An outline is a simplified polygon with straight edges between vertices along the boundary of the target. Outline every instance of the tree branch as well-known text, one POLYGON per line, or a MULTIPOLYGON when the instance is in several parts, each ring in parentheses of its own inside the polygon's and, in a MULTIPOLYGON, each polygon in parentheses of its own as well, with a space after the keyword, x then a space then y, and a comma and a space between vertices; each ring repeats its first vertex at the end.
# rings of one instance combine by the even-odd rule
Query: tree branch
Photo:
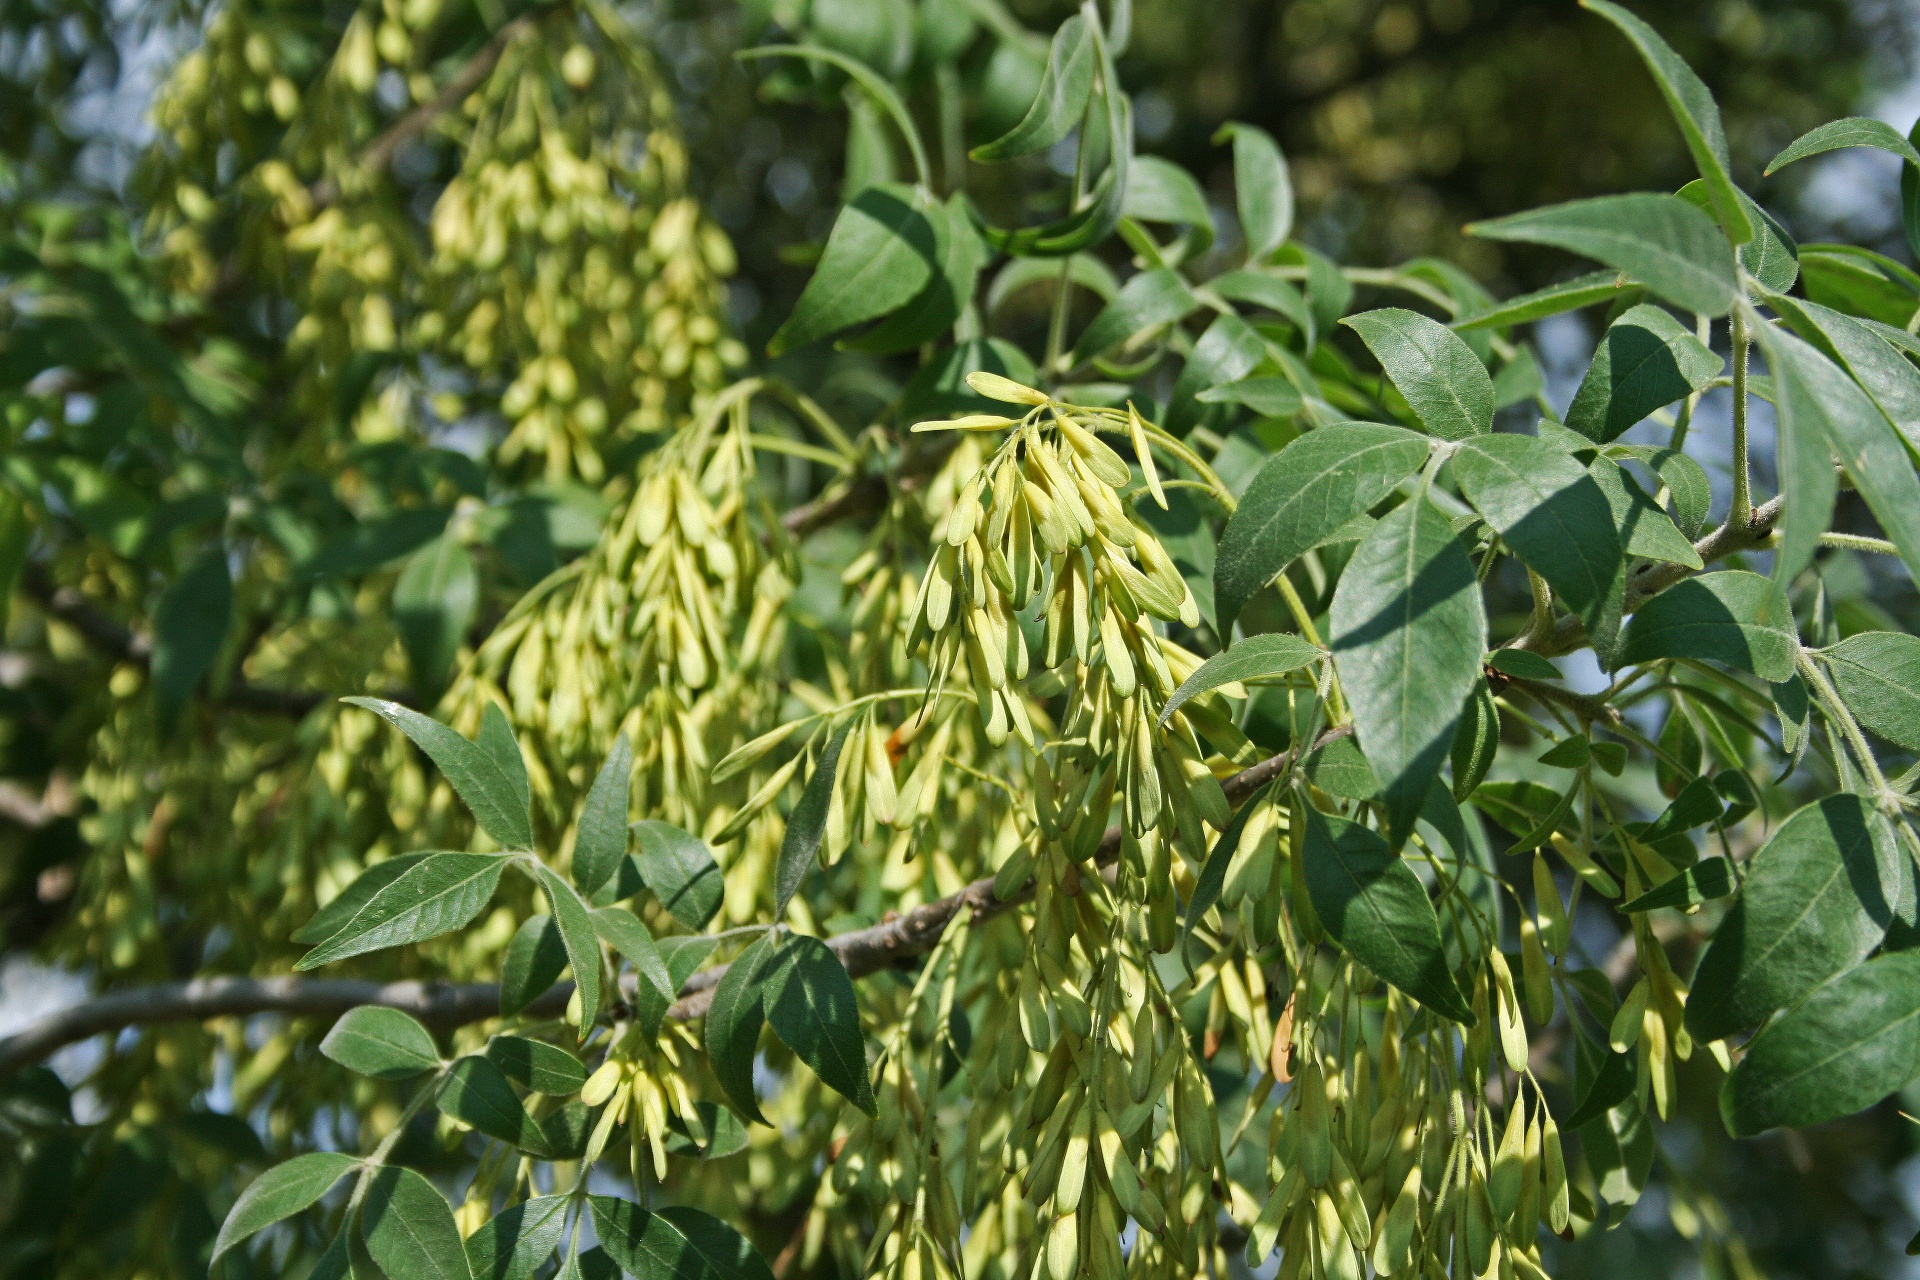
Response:
MULTIPOLYGON (((354 1007, 370 1004, 399 1009, 434 1027, 451 1028, 499 1016, 499 985, 324 979, 283 976, 274 978, 212 977, 110 992, 50 1016, 0 1042, 0 1080, 41 1061, 68 1045, 131 1026, 270 1013, 311 1017, 337 1016, 354 1007)), ((1031 885, 1006 901, 993 896, 993 877, 985 877, 953 894, 871 927, 839 934, 825 940, 855 979, 932 950, 948 923, 964 908, 985 919, 1030 897, 1031 885)), ((688 1021, 704 1015, 728 966, 718 965, 691 975, 668 1014, 688 1021)), ((1237 802, 1287 771, 1297 753, 1290 749, 1225 779, 1222 786, 1230 802, 1237 802)), ((556 1017, 566 1009, 573 985, 561 982, 537 999, 524 1011, 536 1017, 556 1017)), ((1100 866, 1116 862, 1123 839, 1120 826, 1107 829, 1094 859, 1100 866)), ((1310 751, 1351 733, 1351 726, 1338 726, 1319 735, 1310 751)), ((635 980, 629 974, 622 987, 631 1000, 635 980)))

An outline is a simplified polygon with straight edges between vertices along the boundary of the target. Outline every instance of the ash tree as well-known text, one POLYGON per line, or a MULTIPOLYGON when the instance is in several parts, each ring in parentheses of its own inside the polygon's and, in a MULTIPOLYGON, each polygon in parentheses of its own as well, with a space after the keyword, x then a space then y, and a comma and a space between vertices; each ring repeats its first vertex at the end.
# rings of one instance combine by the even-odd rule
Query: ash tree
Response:
MULTIPOLYGON (((1230 210, 1176 163, 1135 151, 1127 5, 1086 5, 1043 40, 992 7, 775 5, 779 33, 739 52, 769 98, 845 114, 843 200, 762 360, 730 333, 721 299, 734 251, 701 206, 648 37, 602 3, 459 11, 409 1, 334 15, 253 3, 222 8, 163 86, 131 218, 77 217, 57 200, 9 205, 0 559, 19 654, 9 751, 85 763, 35 796, 11 789, 9 864, 68 914, 7 925, 99 981, 100 994, 0 1041, 0 1274, 753 1280, 809 1274, 931 1280, 1214 1275, 1536 1277, 1582 1266, 1657 1178, 1709 1274, 1757 1273, 1713 1170, 1682 1168, 1655 1138, 1690 1113, 1738 1139, 1877 1109, 1920 1074, 1919 639, 1828 581, 1870 557, 1891 581, 1920 567, 1920 275, 1866 249, 1802 244, 1735 182, 1714 98, 1658 32, 1609 0, 1585 0, 1591 40, 1626 40, 1699 170, 1681 191, 1610 194, 1472 224, 1470 235, 1558 255, 1563 281, 1504 301, 1444 260, 1344 267, 1300 241, 1285 156, 1261 129, 1229 123, 1230 210), (1527 326, 1572 311, 1598 319, 1599 344, 1563 415, 1547 396, 1527 326), (1025 106, 967 149, 981 66, 1004 65, 1025 106), (100 1046, 77 1094, 43 1063, 82 1040, 100 1046)), ((1770 167, 1851 146, 1900 156, 1907 234, 1920 252, 1920 150, 1885 124, 1846 118, 1807 133, 1770 167)))

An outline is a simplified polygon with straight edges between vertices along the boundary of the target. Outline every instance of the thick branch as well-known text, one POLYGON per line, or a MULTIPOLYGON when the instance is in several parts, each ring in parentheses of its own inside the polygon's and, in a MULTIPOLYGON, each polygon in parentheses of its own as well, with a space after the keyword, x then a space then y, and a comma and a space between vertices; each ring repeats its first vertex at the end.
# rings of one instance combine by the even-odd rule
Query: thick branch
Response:
MULTIPOLYGON (((530 13, 505 24, 467 63, 463 65, 432 99, 413 108, 379 135, 350 163, 352 173, 376 173, 384 170, 404 143, 423 134, 442 116, 455 109, 492 73, 509 45, 536 28, 535 18, 530 13)), ((308 192, 315 208, 322 208, 336 201, 341 193, 339 181, 329 176, 316 183, 308 192)))
MULTIPOLYGON (((400 1009, 435 1027, 450 1028, 499 1016, 499 985, 313 979, 287 976, 265 979, 222 977, 140 987, 108 993, 53 1015, 0 1042, 0 1079, 41 1061, 65 1046, 130 1026, 271 1013, 326 1018, 367 1003, 400 1009)), ((854 978, 863 977, 934 948, 948 923, 965 907, 983 918, 1004 911, 1031 895, 1030 887, 1007 901, 994 898, 992 877, 975 881, 961 891, 874 926, 833 936, 826 941, 854 978)), ((703 1016, 728 966, 720 964, 691 976, 669 1014, 684 1021, 703 1016)), ((1284 773, 1296 756, 1290 749, 1226 779, 1222 785, 1230 802, 1237 802, 1284 773)), ((534 1017, 558 1016, 572 995, 572 983, 562 983, 545 993, 525 1010, 534 1017)), ((1118 858, 1123 834, 1117 825, 1105 832, 1095 860, 1109 864, 1118 858)), ((1315 749, 1351 732, 1350 725, 1328 730, 1312 743, 1315 749)), ((632 997, 631 976, 624 990, 632 997)))

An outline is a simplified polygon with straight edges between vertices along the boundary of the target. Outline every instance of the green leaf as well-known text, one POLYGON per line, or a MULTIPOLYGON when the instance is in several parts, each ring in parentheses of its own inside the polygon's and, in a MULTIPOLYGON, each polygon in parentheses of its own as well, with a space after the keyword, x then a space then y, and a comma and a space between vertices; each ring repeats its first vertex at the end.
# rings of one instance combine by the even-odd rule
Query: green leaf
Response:
POLYGON ((1607 449, 1609 456, 1634 458, 1647 466, 1668 489, 1673 505, 1673 521, 1684 536, 1690 539, 1699 537, 1704 527, 1711 503, 1711 485, 1701 465, 1683 452, 1672 448, 1616 444, 1607 449))
POLYGON ((317 1202, 345 1174, 360 1163, 353 1157, 332 1152, 311 1152, 268 1169, 246 1186, 229 1212, 214 1243, 212 1257, 215 1262, 232 1247, 266 1227, 300 1212, 317 1202))
POLYGON ((856 995, 852 980, 838 956, 820 939, 797 934, 780 943, 764 997, 767 1017, 778 1037, 827 1084, 871 1116, 876 1109, 864 1047, 856 995))
POLYGON ((589 1201, 596 1231, 603 1247, 620 1268, 640 1280, 772 1280, 772 1273, 744 1237, 724 1222, 696 1208, 676 1206, 650 1211, 630 1202, 604 1196, 590 1196, 589 1201))
MULTIPOLYGON (((1211 210, 1199 185, 1182 166, 1158 157, 1141 155, 1133 158, 1122 210, 1125 217, 1141 221, 1180 225, 1190 228, 1183 257, 1190 258, 1205 252, 1214 240, 1211 210)), ((1057 277, 1057 266, 1051 273, 1057 277)))
MULTIPOLYGON (((1781 293, 1792 286, 1799 274, 1797 242, 1781 224, 1743 192, 1736 190, 1736 196, 1755 231, 1753 238, 1739 247, 1738 256, 1744 270, 1764 288, 1781 293)), ((1695 179, 1675 194, 1705 212, 1712 214, 1711 196, 1703 180, 1695 179)))
POLYGON ((1849 245, 1821 244, 1808 246, 1801 251, 1802 286, 1807 298, 1820 304, 1902 330, 1920 307, 1920 276, 1883 255, 1849 245))
POLYGON ((1199 392, 1196 398, 1202 404, 1226 403, 1242 405, 1268 417, 1288 417, 1300 412, 1305 406, 1305 399, 1290 379, 1283 377, 1255 377, 1227 383, 1199 392))
POLYGON ((378 891, 350 921, 296 963, 295 970, 306 971, 337 960, 393 946, 422 941, 459 928, 474 919, 491 898, 507 860, 497 854, 430 853, 378 891))
POLYGON ((1197 342, 1172 390, 1164 428, 1175 435, 1183 435, 1199 417, 1196 399, 1200 392, 1244 378, 1266 358, 1266 345, 1260 334, 1235 315, 1224 314, 1215 318, 1197 342))
POLYGON ((1899 156, 1915 167, 1920 167, 1920 151, 1894 128, 1880 120, 1860 117, 1848 117, 1823 124, 1809 131, 1782 150, 1767 164, 1762 176, 1770 176, 1784 166, 1812 156, 1846 148, 1865 146, 1878 148, 1899 156))
POLYGON ((369 697, 347 697, 343 701, 378 714, 406 734, 432 760, 472 812, 481 827, 505 850, 530 850, 533 843, 531 817, 521 789, 524 783, 503 766, 503 760, 485 747, 469 741, 443 724, 397 703, 369 697))
POLYGON ((1826 983, 1755 1037, 1723 1086, 1720 1112, 1730 1135, 1749 1136, 1777 1126, 1807 1126, 1848 1115, 1872 1105, 1910 1082, 1920 1070, 1920 952, 1906 951, 1883 955, 1826 983))
POLYGON ((1271 783, 1256 790, 1233 815, 1226 828, 1215 841, 1195 881, 1195 887, 1186 907, 1178 951, 1191 977, 1193 970, 1188 948, 1193 932, 1217 903, 1225 883, 1226 874, 1238 848, 1246 825, 1256 807, 1264 798, 1271 783))
POLYGON ((1487 682, 1482 678, 1470 696, 1450 748, 1450 762, 1453 774, 1451 793, 1457 802, 1464 802, 1481 785, 1490 769, 1499 745, 1500 728, 1498 710, 1487 682))
POLYGON ((1228 301, 1251 307, 1260 307, 1283 316, 1306 337, 1309 347, 1313 342, 1317 321, 1306 299, 1292 283, 1262 271, 1230 271, 1207 281, 1206 287, 1228 301))
POLYGON ((1662 908, 1690 908, 1706 901, 1729 896, 1737 886, 1730 859, 1711 856, 1702 860, 1658 886, 1622 904, 1620 910, 1630 914, 1662 908))
POLYGON ((1542 438, 1503 433, 1462 443, 1451 462, 1453 474, 1467 499, 1500 535, 1510 550, 1550 584, 1559 600, 1580 619, 1603 667, 1611 668, 1617 645, 1625 580, 1625 561, 1607 495, 1582 464, 1542 438))
POLYGON ((1722 817, 1725 807, 1711 779, 1700 776, 1682 788, 1665 810, 1641 835, 1642 839, 1651 844, 1671 836, 1692 830, 1722 817))
POLYGON ((1449 519, 1428 498, 1416 497, 1382 518, 1355 550, 1335 590, 1330 611, 1331 644, 1336 671, 1350 704, 1359 744, 1381 780, 1391 842, 1395 849, 1405 840, 1450 749, 1463 707, 1481 676, 1481 659, 1486 650, 1486 621, 1473 563, 1454 535, 1449 519))
POLYGON ((498 703, 489 701, 483 711, 480 729, 475 742, 493 761, 500 776, 506 780, 515 802, 514 812, 531 814, 531 785, 524 758, 505 712, 498 703))
POLYGON ((1505 674, 1519 678, 1537 680, 1560 680, 1562 673, 1551 661, 1531 651, 1509 648, 1499 648, 1487 655, 1486 664, 1505 674))
POLYGON ((1061 24, 1054 34, 1037 96, 1022 120, 1005 136, 969 151, 970 158, 983 164, 1016 159, 1048 148, 1065 137, 1079 123, 1089 104, 1100 59, 1092 25, 1077 13, 1061 24))
POLYGON ((1463 313, 1452 322, 1453 329, 1467 331, 1515 326, 1614 300, 1624 293, 1639 288, 1626 274, 1616 269, 1591 273, 1481 309, 1463 313))
MULTIPOLYGON (((666 937, 656 940, 656 946, 665 961, 673 990, 677 993, 717 945, 713 938, 700 935, 689 937, 666 937)), ((637 989, 635 1001, 636 1019, 649 1039, 657 1035, 672 1001, 662 997, 651 984, 644 984, 637 989)))
POLYGON ((440 1112, 490 1137, 496 1138, 532 1155, 544 1157, 552 1154, 543 1132, 519 1100, 503 1070, 487 1056, 469 1055, 455 1062, 445 1078, 436 1101, 440 1112))
POLYGON ((1599 344, 1588 371, 1567 412, 1564 425, 1598 443, 1608 443, 1656 410, 1701 390, 1722 371, 1725 362, 1662 308, 1643 303, 1627 311, 1607 329, 1599 344))
POLYGON ((934 231, 937 268, 927 286, 907 304, 869 332, 841 344, 845 349, 875 354, 889 354, 909 350, 942 337, 972 301, 978 274, 988 255, 964 206, 964 196, 956 194, 947 205, 929 204, 924 211, 934 231))
POLYGON ((724 888, 723 876, 708 846, 696 836, 660 821, 644 820, 631 824, 640 847, 633 859, 645 884, 677 922, 690 929, 702 930, 720 909, 724 888))
POLYGON ((910 151, 921 186, 926 187, 930 181, 930 168, 924 144, 904 103, 888 81, 860 60, 835 50, 809 43, 796 45, 766 45, 740 50, 735 56, 743 60, 770 57, 792 56, 828 64, 844 72, 894 121, 910 151))
POLYGON ((375 864, 366 870, 315 914, 307 923, 294 931, 291 936, 293 941, 309 945, 323 941, 341 928, 370 901, 377 892, 427 856, 424 852, 396 856, 375 864))
POLYGON ((1201 305, 1178 272, 1168 268, 1159 268, 1140 273, 1129 279, 1117 297, 1104 308, 1086 328, 1072 353, 1074 362, 1079 363, 1103 354, 1138 334, 1177 322, 1201 305))
POLYGON ((1765 300, 1798 335, 1844 368, 1912 445, 1920 448, 1920 373, 1892 343, 1903 339, 1912 342, 1910 335, 1803 300, 1773 295, 1765 300))
POLYGON ((1626 665, 1666 658, 1708 659, 1750 672, 1775 684, 1793 675, 1798 642, 1788 599, 1773 581, 1745 570, 1724 570, 1688 579, 1644 602, 1629 623, 1619 660, 1626 665))
POLYGON ((1456 441, 1491 432, 1494 407, 1493 382, 1484 364, 1460 336, 1440 323, 1407 309, 1387 308, 1358 314, 1341 321, 1359 334, 1424 426, 1437 437, 1456 441))
POLYGON ((1833 683, 1844 705, 1866 728, 1892 744, 1909 751, 1920 751, 1920 638, 1897 632, 1876 631, 1857 634, 1824 651, 1822 656, 1832 674, 1833 683))
POLYGON ((849 327, 882 316, 911 301, 931 281, 938 262, 934 228, 930 218, 931 198, 902 184, 878 184, 862 191, 838 213, 820 262, 790 316, 769 342, 768 353, 776 356, 849 327))
POLYGON ((1581 0, 1583 5, 1605 18, 1627 35, 1645 61, 1670 108, 1712 198, 1713 209, 1731 244, 1744 244, 1755 233, 1730 178, 1729 151, 1719 109, 1706 85, 1651 26, 1620 6, 1605 0, 1581 0))
POLYGON ((1605 457, 1598 457, 1586 469, 1609 503, 1617 538, 1629 556, 1641 556, 1679 564, 1698 570, 1704 565, 1694 547, 1663 509, 1659 507, 1630 474, 1605 457))
POLYGON ((1371 765, 1350 736, 1336 739, 1313 753, 1307 763, 1306 774, 1310 781, 1323 790, 1342 799, 1373 800, 1380 796, 1380 783, 1371 765))
POLYGON ((543 863, 534 862, 535 877, 546 894, 573 972, 581 1007, 579 1034, 583 1040, 591 1030, 600 1007, 601 985, 601 954, 598 938, 589 909, 569 884, 543 863))
POLYGON ((1581 1148, 1600 1197, 1605 1202, 1623 1208, 1636 1204, 1647 1185, 1656 1151, 1653 1127, 1641 1105, 1631 1097, 1578 1129, 1581 1148))
POLYGON ((773 919, 784 919, 787 907, 815 860, 825 833, 841 751, 856 717, 848 716, 830 737, 806 783, 799 801, 789 815, 776 866, 776 906, 773 919))
POLYGON ((1107 236, 1118 224, 1126 192, 1133 149, 1132 107, 1126 94, 1121 91, 1116 72, 1097 24, 1090 23, 1088 28, 1100 54, 1100 84, 1095 108, 1089 111, 1089 123, 1100 127, 1096 134, 1083 129, 1081 146, 1108 155, 1109 163, 1080 207, 1051 223, 1009 231, 982 223, 980 229, 990 244, 1010 255, 1060 257, 1079 253, 1107 236))
POLYGON ((610 906, 594 910, 591 915, 593 926, 600 937, 635 965, 636 970, 656 992, 671 1002, 677 996, 677 989, 650 932, 634 913, 622 906, 610 906))
POLYGON ((737 1111, 747 1120, 765 1125, 769 1123, 760 1111, 753 1084, 753 1065, 761 1029, 765 1022, 765 979, 776 963, 771 931, 759 937, 729 965, 716 987, 704 1025, 705 1047, 716 1079, 737 1111))
POLYGON ((619 734, 584 802, 578 824, 572 860, 573 880, 583 894, 592 895, 612 877, 627 852, 628 828, 627 818, 633 754, 625 732, 619 734))
POLYGON ((465 1250, 475 1280, 529 1280, 561 1242, 570 1196, 556 1195, 531 1199, 506 1209, 475 1231, 466 1241, 465 1250))
POLYGON ((1322 814, 1309 807, 1303 856, 1308 894, 1326 932, 1367 969, 1439 1015, 1471 1027, 1476 1020, 1448 965, 1436 914, 1418 877, 1376 832, 1347 820, 1322 814))
POLYGON ((1245 638, 1205 662, 1177 688, 1161 712, 1160 724, 1164 726, 1173 713, 1188 700, 1229 683, 1273 678, 1312 664, 1325 656, 1322 650, 1294 634, 1271 633, 1245 638))
POLYGON ((213 667, 230 628, 233 612, 233 591, 224 544, 216 541, 195 557, 165 589, 155 610, 150 671, 156 715, 163 735, 170 733, 182 709, 213 667))
POLYGON ((1776 561, 1775 578, 1785 583, 1810 561, 1818 538, 1831 520, 1835 486, 1830 460, 1836 455, 1910 573, 1920 579, 1920 484, 1906 445, 1887 417, 1857 384, 1813 347, 1772 326, 1761 325, 1758 334, 1774 380, 1778 401, 1778 464, 1785 506, 1780 524, 1782 546, 1776 561))
POLYGON ((1341 423, 1313 430, 1289 444, 1261 466, 1224 529, 1214 567, 1214 587, 1221 634, 1228 634, 1245 603, 1298 557, 1380 501, 1428 459, 1430 443, 1406 428, 1371 423, 1341 423))
POLYGON ((1603 1046, 1592 1043, 1584 1033, 1576 1032, 1578 1054, 1592 1077, 1574 1110, 1567 1118, 1564 1128, 1577 1131, 1625 1102, 1633 1095, 1636 1079, 1635 1055, 1631 1052, 1611 1053, 1603 1046))
POLYGON ((1718 317, 1729 312, 1738 292, 1734 252, 1711 218, 1675 195, 1634 193, 1581 200, 1469 225, 1467 232, 1487 239, 1548 245, 1587 257, 1626 273, 1666 300, 1690 312, 1718 317))
POLYGON ((599 1113, 588 1109, 580 1100, 574 1099, 555 1110, 547 1112, 537 1120, 550 1154, 548 1158, 559 1160, 577 1160, 583 1157, 590 1139, 591 1129, 599 1113))
POLYGON ((510 1080, 531 1091, 552 1095, 568 1095, 580 1090, 587 1077, 585 1067, 577 1057, 563 1049, 540 1041, 509 1035, 497 1035, 487 1044, 484 1053, 510 1080))
POLYGON ((451 534, 443 534, 410 556, 395 585, 392 603, 394 622, 407 657, 412 685, 426 703, 436 703, 446 687, 449 675, 477 611, 480 578, 468 549, 451 534))
POLYGON ((1800 998, 1828 978, 1858 964, 1880 943, 1892 914, 1891 899, 1902 855, 1885 820, 1859 797, 1842 792, 1795 811, 1752 860, 1738 898, 1710 942, 1696 970, 1685 1012, 1685 1025, 1698 1043, 1732 1036, 1800 998))
POLYGON ((509 944, 503 961, 501 991, 501 1016, 512 1017, 553 986, 567 964, 567 953, 557 925, 550 913, 529 917, 518 929, 509 944))
POLYGON ((377 1006, 362 1006, 350 1010, 337 1021, 320 1044, 322 1054, 361 1075, 388 1080, 406 1079, 439 1067, 440 1055, 431 1035, 417 1020, 399 1010, 377 1006))
POLYGON ((1236 208, 1247 244, 1247 261, 1260 264, 1287 240, 1293 226, 1294 200, 1287 163, 1278 145, 1266 131, 1245 123, 1228 122, 1213 135, 1216 145, 1231 138, 1233 146, 1236 208))
POLYGON ((669 1119, 669 1135, 663 1144, 670 1154, 686 1155, 698 1159, 720 1159, 745 1149, 750 1140, 748 1129, 731 1110, 708 1101, 697 1101, 695 1109, 705 1136, 696 1138, 686 1120, 676 1115, 669 1119))
POLYGON ((473 1280, 455 1218, 446 1200, 422 1175, 410 1169, 388 1166, 373 1178, 361 1211, 361 1225, 368 1253, 386 1274, 399 1280, 473 1280))

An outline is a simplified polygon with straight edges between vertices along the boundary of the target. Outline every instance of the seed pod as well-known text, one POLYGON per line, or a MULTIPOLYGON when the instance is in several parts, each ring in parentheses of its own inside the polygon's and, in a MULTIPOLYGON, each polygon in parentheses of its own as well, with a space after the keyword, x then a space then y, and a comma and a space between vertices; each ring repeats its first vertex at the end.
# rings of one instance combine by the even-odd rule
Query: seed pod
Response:
POLYGON ((1466 1184, 1464 1237, 1471 1276, 1484 1276, 1490 1267, 1496 1236, 1494 1211, 1487 1183, 1475 1167, 1469 1171, 1466 1184))
POLYGON ((1078 1222, 1074 1213, 1060 1215, 1053 1223, 1048 1235, 1045 1252, 1047 1271, 1052 1280, 1076 1280, 1080 1254, 1078 1222))
POLYGON ((1372 1260, 1375 1270, 1383 1275, 1412 1274, 1414 1267, 1413 1245, 1418 1224, 1422 1175, 1417 1164, 1408 1174, 1384 1220, 1373 1247, 1372 1260))
POLYGON ((1090 1098, 1068 1133, 1059 1177, 1053 1198, 1056 1211, 1072 1213, 1079 1207, 1088 1177, 1091 1145, 1093 1138, 1093 1119, 1096 1109, 1090 1098))
POLYGON ((1309 1063, 1300 1073, 1294 1088, 1299 1094, 1300 1151, 1302 1172, 1309 1186, 1319 1189, 1326 1186, 1332 1171, 1332 1135, 1326 1084, 1318 1061, 1309 1063))
POLYGON ((1524 1101, 1517 1097, 1508 1112, 1499 1148, 1493 1159, 1491 1172, 1488 1178, 1488 1193, 1495 1223, 1504 1224, 1513 1217, 1518 1204, 1524 1167, 1527 1124, 1524 1101))
POLYGON ((1538 920, 1542 944, 1557 957, 1565 956, 1570 937, 1570 925, 1554 878, 1543 854, 1536 851, 1533 861, 1533 881, 1535 893, 1535 914, 1538 920))
POLYGON ((1192 1062, 1183 1054, 1174 1078, 1175 1126, 1181 1140, 1196 1166, 1204 1167, 1212 1165, 1216 1158, 1217 1144, 1216 1124, 1204 1080, 1192 1062))
POLYGON ((1644 975, 1635 984, 1617 1011, 1610 1027, 1609 1044, 1615 1053, 1625 1052, 1639 1042, 1650 995, 1649 985, 1644 975))
MULTIPOLYGON (((1033 406, 1048 404, 1048 398, 1044 393, 997 374, 984 371, 976 371, 967 375, 965 381, 970 388, 984 397, 998 401, 1033 406)), ((1059 1276, 1056 1280, 1066 1280, 1065 1276, 1059 1276)))
POLYGON ((1245 1257, 1249 1267, 1259 1268, 1271 1253, 1285 1223, 1287 1214, 1302 1185, 1297 1168, 1289 1168, 1273 1189, 1263 1210, 1250 1229, 1245 1257))
POLYGON ((1489 967, 1492 973, 1501 1047, 1507 1066, 1516 1073, 1523 1072, 1527 1066, 1528 1043, 1510 970, 1503 953, 1496 947, 1489 951, 1489 967))
POLYGON ((1540 1107, 1528 1125, 1525 1142, 1519 1199, 1505 1231, 1510 1244, 1524 1248, 1537 1237, 1541 1202, 1543 1149, 1542 1123, 1538 1112, 1545 1109, 1540 1107))
POLYGON ((1136 457, 1148 488, 1157 504, 1165 511, 1169 507, 1159 479, 1146 434, 1144 422, 1133 404, 1130 400, 1127 405, 1129 434, 1136 457))
POLYGON ((977 528, 981 514, 981 490, 985 479, 977 474, 962 487, 946 521, 945 540, 948 545, 958 547, 969 541, 977 528))
POLYGON ((1567 862, 1574 872, 1596 892, 1607 898, 1620 897, 1620 886, 1611 874, 1594 862, 1587 852, 1570 840, 1556 832, 1549 837, 1549 841, 1567 862))
POLYGON ((1554 997, 1550 973, 1535 920, 1530 915, 1522 915, 1519 921, 1522 965, 1522 985, 1527 1013, 1539 1025, 1543 1027, 1551 1021, 1554 1010, 1554 997))
POLYGON ((1557 1127, 1550 1114, 1545 1114, 1543 1121, 1542 1146, 1542 1216, 1549 1228, 1558 1234, 1567 1231, 1570 1215, 1570 1194, 1563 1151, 1557 1127))
POLYGON ((1372 1244, 1372 1226, 1371 1219, 1356 1179, 1337 1145, 1332 1152, 1332 1166, 1329 1190, 1354 1248, 1363 1254, 1372 1244))
POLYGON ((1321 1191, 1314 1196, 1315 1228, 1320 1263, 1327 1280, 1363 1280, 1362 1264, 1354 1249, 1338 1209, 1330 1195, 1321 1191))

